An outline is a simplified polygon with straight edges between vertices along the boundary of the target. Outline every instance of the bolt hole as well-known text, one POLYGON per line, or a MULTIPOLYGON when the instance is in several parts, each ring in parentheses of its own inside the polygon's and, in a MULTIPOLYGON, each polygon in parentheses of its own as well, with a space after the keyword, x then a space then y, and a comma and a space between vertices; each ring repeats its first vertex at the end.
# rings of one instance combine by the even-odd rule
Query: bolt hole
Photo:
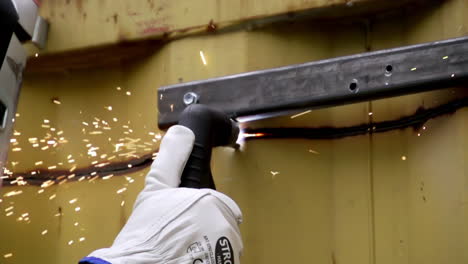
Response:
POLYGON ((389 73, 393 71, 393 69, 392 65, 387 65, 386 67, 386 71, 389 73))
POLYGON ((358 82, 355 78, 350 84, 349 86, 349 90, 353 92, 357 92, 358 88, 358 82))
POLYGON ((393 67, 392 65, 387 65, 385 69, 385 74, 387 77, 392 75, 393 67))

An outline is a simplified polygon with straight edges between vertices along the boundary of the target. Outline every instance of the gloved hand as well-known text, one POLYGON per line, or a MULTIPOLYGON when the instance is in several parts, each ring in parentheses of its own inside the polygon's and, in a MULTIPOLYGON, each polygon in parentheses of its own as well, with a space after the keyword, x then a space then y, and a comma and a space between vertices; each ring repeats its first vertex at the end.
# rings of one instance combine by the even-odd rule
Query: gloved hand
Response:
POLYGON ((137 198, 133 211, 128 221, 115 240, 111 247, 95 251, 79 263, 144 264, 229 264, 240 263, 239 258, 243 248, 240 232, 238 226, 242 220, 242 214, 235 202, 225 195, 210 189, 199 189, 179 188, 180 177, 194 145, 194 135, 191 130, 183 126, 176 125, 170 128, 162 140, 159 153, 152 165, 149 173, 146 178, 145 187, 137 198))

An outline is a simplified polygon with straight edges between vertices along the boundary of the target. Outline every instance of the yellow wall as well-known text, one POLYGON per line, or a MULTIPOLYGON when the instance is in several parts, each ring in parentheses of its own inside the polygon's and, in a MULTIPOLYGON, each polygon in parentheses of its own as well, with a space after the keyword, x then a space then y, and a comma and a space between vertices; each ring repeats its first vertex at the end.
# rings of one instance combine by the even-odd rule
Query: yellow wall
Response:
MULTIPOLYGON (((410 128, 333 140, 282 139, 249 141, 243 145, 241 151, 217 149, 213 158, 213 171, 219 190, 226 193, 239 203, 245 217, 242 229, 246 249, 243 263, 397 263, 464 263, 468 262, 468 147, 468 109, 427 121, 425 131, 416 131, 410 128)), ((87 167, 98 158, 87 155, 86 139, 99 148, 98 155, 117 155, 113 161, 126 161, 133 157, 118 155, 134 150, 134 155, 141 156, 157 149, 159 141, 150 132, 158 133, 156 95, 158 86, 345 55, 459 36, 466 34, 468 5, 465 0, 451 0, 426 9, 403 11, 391 16, 369 20, 368 32, 362 20, 330 21, 305 21, 272 26, 260 29, 178 39, 168 43, 149 56, 109 67, 66 71, 47 74, 27 74, 20 101, 15 129, 22 134, 16 137, 23 151, 10 153, 9 163, 20 162, 10 169, 18 173, 55 165, 55 170, 87 167), (47 134, 43 119, 48 119, 57 132, 63 130, 63 135, 68 142, 46 150, 32 147, 28 141, 30 137, 44 138, 47 134), (83 121, 91 124, 94 117, 106 120, 112 130, 92 129, 83 125, 83 121), (125 146, 116 153, 115 144, 126 137, 125 146), (200 49, 204 52, 208 63, 204 66, 199 56, 200 49), (89 135, 96 130, 105 131, 103 135, 89 135), (56 97, 62 102, 59 106, 50 101, 56 97), (70 153, 76 161, 68 163, 70 153), (43 161, 43 165, 34 165, 38 161, 43 161)), ((65 183, 49 187, 41 194, 37 186, 3 187, 0 192, 0 263, 72 263, 96 248, 108 246, 129 216, 135 196, 142 187, 146 169, 105 180, 99 179, 65 183), (31 221, 18 221, 18 217, 27 212, 31 221), (3 195, 21 189, 22 194, 10 197, 3 195), (14 214, 8 217, 5 210, 12 206, 14 214), (10 251, 14 256, 4 258, 10 251)), ((413 114, 421 106, 430 108, 468 95, 464 87, 319 110, 294 119, 287 116, 245 124, 250 127, 342 127, 394 119, 413 114)))
POLYGON ((201 0, 197 1, 185 0, 102 0, 98 1, 80 0, 73 1, 67 0, 42 0, 41 15, 51 23, 47 49, 42 52, 59 52, 127 41, 149 38, 173 38, 186 35, 205 33, 208 27, 210 32, 215 28, 219 30, 236 24, 254 19, 261 19, 298 12, 307 12, 316 17, 358 13, 401 6, 417 0, 394 0, 390 1, 374 0, 277 0, 261 1, 255 0, 231 1, 201 0))

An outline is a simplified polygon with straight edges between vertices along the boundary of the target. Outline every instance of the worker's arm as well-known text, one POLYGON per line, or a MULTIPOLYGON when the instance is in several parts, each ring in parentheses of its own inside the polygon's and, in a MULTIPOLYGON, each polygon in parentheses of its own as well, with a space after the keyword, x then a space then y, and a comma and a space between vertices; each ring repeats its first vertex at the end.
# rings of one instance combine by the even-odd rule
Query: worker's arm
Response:
POLYGON ((243 219, 239 208, 234 201, 225 195, 210 189, 177 188, 180 184, 180 178, 194 145, 194 133, 186 127, 178 125, 170 128, 163 139, 158 156, 152 164, 150 172, 146 177, 145 188, 139 195, 130 218, 115 240, 111 247, 97 250, 79 262, 81 263, 106 264, 130 263, 135 264, 151 263, 180 264, 189 263, 201 264, 240 263, 239 258, 243 247, 238 225, 243 219))

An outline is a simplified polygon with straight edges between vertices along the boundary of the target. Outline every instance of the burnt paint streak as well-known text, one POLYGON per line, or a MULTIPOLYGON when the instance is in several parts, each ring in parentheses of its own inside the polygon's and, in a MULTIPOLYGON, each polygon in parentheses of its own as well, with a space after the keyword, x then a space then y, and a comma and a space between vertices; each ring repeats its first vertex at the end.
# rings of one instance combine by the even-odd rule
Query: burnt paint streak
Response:
MULTIPOLYGON (((455 100, 440 106, 426 109, 421 107, 412 115, 402 117, 396 120, 392 120, 348 127, 292 128, 266 128, 254 129, 246 128, 243 132, 251 134, 257 134, 258 136, 245 138, 249 141, 260 139, 321 139, 326 140, 335 139, 372 133, 381 133, 393 130, 411 128, 417 131, 429 120, 442 116, 452 114, 458 110, 463 108, 468 107, 468 97, 455 100)), ((44 169, 39 171, 37 175, 31 176, 31 171, 25 172, 16 172, 9 178, 4 180, 4 184, 8 185, 18 177, 22 176, 29 184, 38 185, 48 180, 53 180, 59 182, 66 179, 66 175, 75 174, 75 178, 66 181, 75 181, 84 176, 90 176, 91 172, 96 172, 98 177, 103 177, 112 174, 116 176, 126 174, 144 169, 150 166, 153 162, 152 153, 159 151, 157 150, 149 154, 123 162, 118 162, 112 163, 102 168, 98 168, 91 166, 77 169, 73 172, 56 170, 53 171, 44 169), (128 164, 132 164, 132 168, 128 168, 128 164)))
POLYGON ((315 128, 305 127, 283 128, 266 128, 252 129, 248 128, 244 129, 245 133, 259 135, 254 137, 247 137, 246 140, 267 139, 335 139, 372 133, 381 133, 398 129, 404 129, 410 127, 417 131, 429 120, 444 115, 452 114, 460 109, 468 106, 468 96, 466 98, 455 100, 443 105, 437 107, 426 109, 421 107, 412 115, 402 117, 396 120, 392 120, 373 123, 369 123, 347 127, 321 127, 315 128))

